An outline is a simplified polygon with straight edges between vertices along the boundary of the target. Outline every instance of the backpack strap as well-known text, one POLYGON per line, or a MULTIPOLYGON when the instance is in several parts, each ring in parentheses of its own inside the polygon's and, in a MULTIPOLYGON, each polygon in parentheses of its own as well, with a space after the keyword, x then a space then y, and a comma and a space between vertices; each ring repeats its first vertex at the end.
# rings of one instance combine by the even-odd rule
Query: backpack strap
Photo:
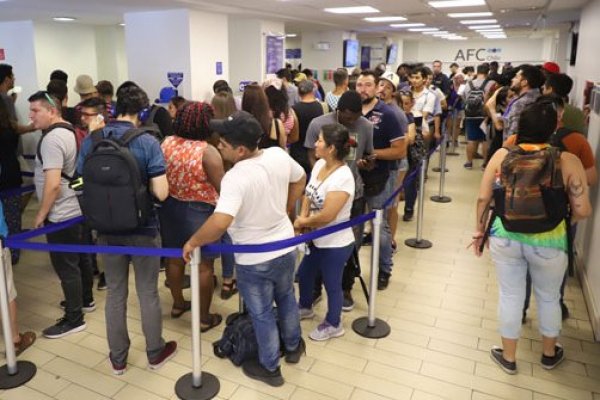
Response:
MULTIPOLYGON (((43 159, 41 153, 41 149, 42 143, 47 134, 53 130, 60 128, 68 130, 72 132, 74 136, 76 143, 77 148, 77 138, 75 128, 70 123, 66 122, 60 122, 51 125, 46 129, 42 133, 42 135, 39 140, 36 151, 36 155, 39 160, 41 165, 43 166, 43 159)), ((61 177, 69 182, 73 181, 73 176, 68 175, 61 170, 61 177)))
POLYGON ((550 139, 551 145, 559 148, 564 151, 566 150, 566 146, 564 145, 563 140, 572 133, 575 133, 569 129, 565 127, 561 127, 552 135, 550 139))
POLYGON ((156 115, 159 109, 159 106, 153 105, 152 104, 151 109, 149 115, 146 121, 147 124, 151 125, 154 121, 156 115))
POLYGON ((147 129, 141 128, 132 128, 125 132, 124 134, 118 141, 121 146, 128 147, 129 143, 136 138, 142 135, 147 133, 150 134, 147 129))
POLYGON ((485 79, 481 86, 480 85, 479 90, 486 92, 485 91, 485 86, 486 88, 488 81, 489 83, 489 79, 485 79))
POLYGON ((469 87, 471 91, 475 89, 474 84, 473 86, 473 82, 474 81, 470 80, 468 82, 469 87))

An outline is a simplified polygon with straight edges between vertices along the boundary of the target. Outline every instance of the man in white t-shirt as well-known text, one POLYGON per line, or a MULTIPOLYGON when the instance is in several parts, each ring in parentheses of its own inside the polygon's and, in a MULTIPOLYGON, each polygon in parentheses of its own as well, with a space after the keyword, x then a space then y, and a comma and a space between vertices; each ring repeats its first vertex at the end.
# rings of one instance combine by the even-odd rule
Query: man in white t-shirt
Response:
MULTIPOLYGON (((303 193, 306 180, 304 169, 281 148, 258 149, 257 144, 263 132, 259 123, 252 115, 244 111, 238 111, 226 119, 211 121, 211 128, 221 135, 219 149, 224 159, 234 164, 222 179, 220 196, 214 213, 184 246, 183 255, 187 261, 194 248, 217 241, 227 230, 235 245, 269 243, 294 237, 294 229, 288 215, 303 193)), ((298 307, 295 297, 293 284, 296 255, 293 246, 285 249, 261 253, 235 253, 236 269, 239 290, 251 317, 258 342, 259 359, 243 363, 243 371, 248 377, 262 381, 272 386, 281 386, 284 382, 279 365, 281 336, 285 346, 285 360, 289 363, 297 363, 306 347, 301 337, 298 307), (278 321, 276 321, 272 305, 274 301, 277 306, 278 321)))

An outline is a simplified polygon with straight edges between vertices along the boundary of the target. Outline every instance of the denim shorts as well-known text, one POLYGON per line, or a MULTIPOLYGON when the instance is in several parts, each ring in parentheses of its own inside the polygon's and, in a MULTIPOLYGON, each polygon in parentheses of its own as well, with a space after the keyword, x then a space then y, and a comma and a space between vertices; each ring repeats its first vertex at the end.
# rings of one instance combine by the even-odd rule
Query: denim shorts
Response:
POLYGON ((480 142, 486 140, 486 135, 484 131, 480 127, 483 121, 483 118, 479 119, 478 117, 474 119, 465 119, 465 130, 468 141, 476 141, 480 142))
POLYGON ((168 248, 182 248, 187 241, 208 219, 214 212, 215 206, 202 202, 190 202, 178 200, 172 197, 168 197, 159 210, 160 229, 163 247, 168 248))

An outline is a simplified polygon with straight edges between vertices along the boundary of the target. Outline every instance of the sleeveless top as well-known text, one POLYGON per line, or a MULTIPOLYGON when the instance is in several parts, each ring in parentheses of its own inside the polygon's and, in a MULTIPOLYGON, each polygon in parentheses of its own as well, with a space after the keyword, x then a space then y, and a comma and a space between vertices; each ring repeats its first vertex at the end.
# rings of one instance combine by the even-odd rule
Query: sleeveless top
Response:
POLYGON ((169 186, 169 194, 177 200, 184 201, 204 202, 209 204, 216 205, 218 198, 218 194, 215 188, 209 181, 206 173, 203 168, 203 159, 204 153, 209 144, 205 141, 193 140, 183 138, 176 136, 168 136, 161 145, 162 150, 164 154, 167 166, 167 178, 169 186))

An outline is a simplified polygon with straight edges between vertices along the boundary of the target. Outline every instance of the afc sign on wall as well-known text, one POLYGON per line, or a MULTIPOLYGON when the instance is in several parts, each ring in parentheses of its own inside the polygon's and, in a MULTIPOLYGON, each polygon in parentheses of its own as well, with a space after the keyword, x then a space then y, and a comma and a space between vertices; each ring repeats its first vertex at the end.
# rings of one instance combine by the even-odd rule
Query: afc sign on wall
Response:
POLYGON ((481 48, 477 49, 473 48, 469 48, 467 49, 459 49, 454 57, 454 61, 461 61, 465 62, 474 61, 501 61, 501 56, 502 48, 481 48))

